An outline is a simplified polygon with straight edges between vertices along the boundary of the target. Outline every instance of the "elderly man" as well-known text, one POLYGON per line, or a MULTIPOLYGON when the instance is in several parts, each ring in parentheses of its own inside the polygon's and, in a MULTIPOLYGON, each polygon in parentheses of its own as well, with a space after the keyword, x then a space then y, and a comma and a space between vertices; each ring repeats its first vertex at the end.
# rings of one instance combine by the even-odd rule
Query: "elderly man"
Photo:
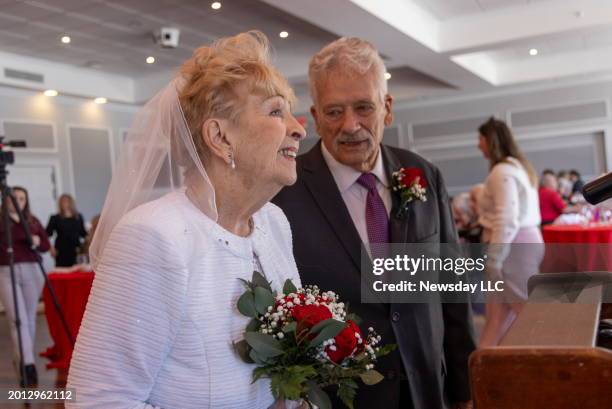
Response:
MULTIPOLYGON (((442 177, 436 167, 414 153, 381 145, 384 128, 392 123, 392 98, 387 92, 384 63, 372 44, 356 38, 342 38, 326 46, 312 58, 309 68, 310 91, 314 105, 310 108, 321 140, 311 151, 297 158, 298 183, 283 189, 273 201, 283 209, 293 227, 295 256, 303 284, 315 284, 326 290, 337 291, 352 311, 362 318, 364 326, 372 326, 381 334, 385 343, 395 343, 399 346, 394 353, 380 360, 377 368, 386 378, 375 386, 361 386, 355 400, 355 409, 443 409, 469 406, 470 394, 467 365, 469 354, 475 349, 468 304, 361 304, 360 287, 360 266, 362 245, 370 253, 369 243, 390 242, 408 243, 431 242, 455 242, 457 238, 442 177), (399 199, 390 192, 391 174, 402 167, 419 168, 427 184, 427 200, 410 207, 405 218, 395 217, 399 199)), ((337 399, 333 407, 343 407, 337 399)))

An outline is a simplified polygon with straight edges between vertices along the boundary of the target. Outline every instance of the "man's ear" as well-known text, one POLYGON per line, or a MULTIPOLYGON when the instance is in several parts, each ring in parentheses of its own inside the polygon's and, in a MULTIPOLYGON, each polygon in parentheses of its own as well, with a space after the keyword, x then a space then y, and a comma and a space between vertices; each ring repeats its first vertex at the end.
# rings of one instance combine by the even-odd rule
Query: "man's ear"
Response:
POLYGON ((310 108, 310 112, 315 121, 315 124, 318 120, 316 107, 313 104, 310 108))
POLYGON ((384 98, 385 113, 384 124, 385 126, 389 126, 392 124, 393 120, 393 112, 392 108, 393 102, 393 98, 390 94, 386 94, 384 98))
POLYGON ((227 125, 227 121, 220 119, 210 118, 203 122, 201 135, 204 143, 207 147, 212 156, 216 156, 228 164, 231 164, 231 157, 233 153, 233 148, 232 146, 226 137, 225 129, 227 125))

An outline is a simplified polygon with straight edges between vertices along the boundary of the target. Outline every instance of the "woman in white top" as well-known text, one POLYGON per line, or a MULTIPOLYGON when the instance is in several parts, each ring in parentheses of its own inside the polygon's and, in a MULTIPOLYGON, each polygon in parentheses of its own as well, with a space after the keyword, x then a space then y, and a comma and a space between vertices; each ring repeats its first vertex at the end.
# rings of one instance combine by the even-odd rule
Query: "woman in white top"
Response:
POLYGON ((245 288, 240 279, 250 280, 253 270, 262 271, 276 289, 288 278, 301 285, 293 257, 290 226, 281 210, 268 201, 285 186, 296 182, 295 155, 305 132, 290 111, 295 96, 285 79, 269 64, 267 39, 261 32, 250 32, 219 40, 208 47, 199 48, 181 68, 179 76, 148 103, 137 116, 121 154, 90 251, 96 275, 70 367, 68 387, 76 389, 76 401, 67 403, 67 408, 108 409, 162 408, 166 409, 213 408, 241 409, 267 408, 274 404, 267 380, 252 383, 252 366, 243 363, 232 349, 232 342, 240 340, 249 319, 239 313, 235 304, 245 288))
POLYGON ((487 278, 494 281, 504 280, 504 293, 493 295, 487 299, 486 312, 486 322, 480 340, 480 347, 497 345, 516 317, 527 297, 527 282, 530 276, 538 273, 544 250, 540 227, 540 216, 537 186, 537 175, 518 147, 510 130, 504 122, 491 118, 479 128, 479 148, 490 164, 490 171, 485 183, 479 202, 479 222, 483 226, 482 243, 488 243, 487 258, 487 278))

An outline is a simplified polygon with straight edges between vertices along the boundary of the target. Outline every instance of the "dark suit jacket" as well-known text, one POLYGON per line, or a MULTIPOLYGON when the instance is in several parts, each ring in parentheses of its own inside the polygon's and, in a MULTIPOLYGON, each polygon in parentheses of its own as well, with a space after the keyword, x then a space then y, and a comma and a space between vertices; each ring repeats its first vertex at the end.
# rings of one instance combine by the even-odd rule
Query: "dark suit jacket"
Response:
MULTIPOLYGON (((324 290, 337 291, 343 300, 348 303, 350 311, 361 317, 363 327, 373 326, 383 339, 383 343, 396 343, 399 347, 393 353, 379 361, 376 368, 385 376, 385 380, 374 386, 360 386, 354 408, 363 409, 381 408, 390 409, 399 408, 401 362, 409 385, 414 409, 446 409, 449 402, 468 401, 470 397, 467 362, 469 355, 475 348, 472 330, 469 304, 362 304, 360 290, 361 251, 362 243, 331 173, 322 155, 320 141, 313 149, 297 158, 297 183, 284 189, 272 200, 286 212, 293 234, 294 253, 301 279, 303 284, 315 284, 324 290)), ((400 220, 392 216, 390 220, 391 241, 395 243, 455 242, 457 237, 449 205, 449 200, 441 175, 437 168, 415 153, 382 145, 383 162, 390 181, 392 173, 402 167, 417 167, 422 169, 428 184, 427 202, 412 202, 406 218, 400 220)), ((398 205, 397 198, 393 197, 393 215, 398 205)))

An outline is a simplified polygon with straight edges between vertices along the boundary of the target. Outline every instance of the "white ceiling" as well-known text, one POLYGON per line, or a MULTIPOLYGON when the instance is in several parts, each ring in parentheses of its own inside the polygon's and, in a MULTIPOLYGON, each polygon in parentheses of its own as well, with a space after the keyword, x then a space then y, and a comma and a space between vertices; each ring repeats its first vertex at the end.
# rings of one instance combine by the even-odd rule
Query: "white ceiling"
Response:
POLYGON ((546 1, 554 1, 552 0, 413 0, 416 4, 433 14, 438 20, 445 20, 471 14, 476 14, 499 9, 527 6, 531 3, 546 1))
POLYGON ((174 68, 190 56, 194 49, 217 38, 253 28, 257 28, 270 36, 280 61, 291 73, 296 65, 306 63, 308 56, 336 37, 328 33, 265 4, 250 0, 226 0, 218 11, 212 9, 208 0, 63 0, 36 1, 0 0, 0 50, 53 61, 100 69, 106 72, 130 76, 140 76, 174 68), (179 48, 174 49, 163 49, 152 42, 152 33, 163 26, 178 27, 181 31, 179 48), (282 30, 291 30, 291 41, 283 41, 277 35, 282 30), (73 41, 67 45, 60 43, 60 38, 68 33, 73 41), (156 57, 156 63, 151 65, 144 63, 148 55, 156 57))
POLYGON ((11 68, 45 75, 44 85, 0 77, 0 84, 38 89, 56 88, 63 93, 90 97, 102 95, 116 101, 135 103, 143 101, 171 77, 173 71, 199 46, 220 37, 258 28, 269 36, 275 49, 275 63, 290 79, 302 97, 307 93, 306 80, 308 59, 323 45, 340 36, 360 36, 374 43, 384 56, 392 76, 389 85, 397 100, 494 89, 498 87, 544 80, 582 77, 612 72, 612 0, 249 0, 222 0, 221 10, 213 10, 208 0, 0 0, 0 69, 11 68), (181 31, 180 46, 175 49, 163 49, 152 42, 152 32, 163 26, 179 27, 181 31), (73 38, 69 45, 60 44, 60 39, 66 33, 73 38), (291 33, 287 39, 279 39, 278 34, 282 29, 291 33), (149 55, 155 56, 156 64, 148 65, 144 60, 149 55), (534 58, 528 54, 532 47, 540 51, 534 58))

